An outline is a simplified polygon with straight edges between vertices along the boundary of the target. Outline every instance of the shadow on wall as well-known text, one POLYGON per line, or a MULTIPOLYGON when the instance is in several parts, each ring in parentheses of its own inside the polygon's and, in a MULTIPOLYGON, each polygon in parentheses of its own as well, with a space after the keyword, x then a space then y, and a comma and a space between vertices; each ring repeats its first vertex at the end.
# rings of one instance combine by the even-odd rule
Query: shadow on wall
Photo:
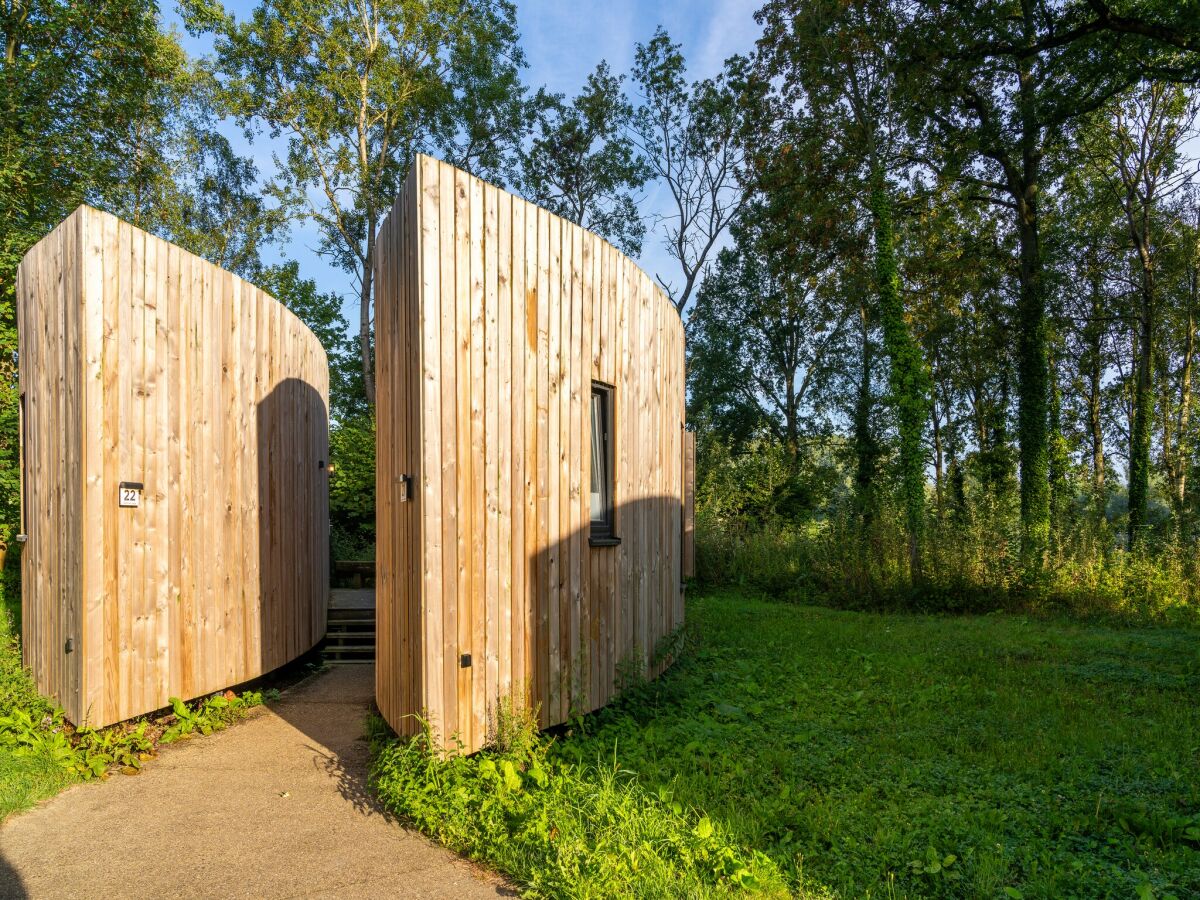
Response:
POLYGON ((682 505, 678 497, 654 496, 617 505, 612 511, 611 536, 594 537, 591 523, 528 555, 527 576, 535 587, 527 595, 538 603, 531 610, 526 641, 534 665, 527 667, 532 704, 541 708, 539 719, 543 727, 564 723, 576 715, 593 711, 612 701, 618 692, 632 680, 659 676, 669 662, 665 655, 671 638, 684 621, 682 582, 682 505))
MULTIPOLYGON (((390 671, 380 671, 380 680, 390 682, 378 697, 380 709, 396 731, 410 735, 418 729, 416 715, 426 716, 444 738, 458 738, 469 752, 481 748, 494 733, 497 710, 504 699, 523 695, 530 708, 538 708, 541 727, 552 727, 608 704, 625 682, 659 674, 670 660, 662 656, 684 618, 682 583, 682 509, 679 497, 657 496, 620 504, 614 511, 613 538, 591 541, 591 524, 568 530, 553 542, 546 537, 564 511, 551 515, 545 495, 511 518, 493 502, 461 532, 446 530, 441 545, 441 573, 455 573, 455 587, 439 595, 458 603, 412 602, 404 612, 404 595, 380 596, 381 622, 394 621, 392 633, 381 630, 379 640, 392 642, 390 671), (431 634, 438 643, 427 666, 415 659, 413 683, 405 684, 403 652, 425 645, 431 634), (425 624, 426 640, 404 639, 421 613, 440 617, 425 624), (512 533, 511 544, 497 538, 512 533)), ((390 654, 384 649, 379 658, 385 666, 390 654)), ((419 497, 412 512, 420 517, 419 497)))
POLYGON ((260 632, 259 650, 261 671, 267 673, 305 653, 319 642, 325 634, 329 577, 328 488, 328 413, 321 395, 307 382, 291 377, 280 382, 257 406, 259 548, 260 632))

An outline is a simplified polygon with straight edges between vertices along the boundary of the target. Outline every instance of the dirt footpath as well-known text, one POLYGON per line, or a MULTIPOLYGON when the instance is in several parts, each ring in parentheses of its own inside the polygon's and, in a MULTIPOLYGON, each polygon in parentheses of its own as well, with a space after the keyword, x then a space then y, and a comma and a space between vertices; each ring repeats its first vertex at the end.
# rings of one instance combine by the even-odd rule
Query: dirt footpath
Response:
POLYGON ((500 881, 396 823, 377 806, 366 787, 367 747, 361 736, 374 685, 373 665, 336 667, 291 689, 278 701, 228 730, 168 747, 137 776, 114 775, 108 782, 78 785, 30 812, 12 818, 0 828, 0 897, 119 897, 156 896, 284 898, 299 897, 353 898, 357 897, 486 898, 516 895, 500 881))

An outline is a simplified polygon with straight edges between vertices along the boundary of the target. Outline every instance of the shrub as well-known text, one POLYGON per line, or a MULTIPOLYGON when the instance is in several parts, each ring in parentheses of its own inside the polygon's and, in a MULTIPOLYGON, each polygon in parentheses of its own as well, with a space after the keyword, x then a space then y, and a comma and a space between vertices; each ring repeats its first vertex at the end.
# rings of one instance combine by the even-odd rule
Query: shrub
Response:
POLYGON ((821 603, 851 609, 888 609, 951 613, 1011 610, 1064 613, 1083 618, 1173 624, 1200 623, 1200 545, 1168 537, 1133 553, 1117 548, 1106 526, 1083 523, 1060 538, 1042 574, 1034 581, 1020 564, 1015 519, 994 506, 981 505, 959 521, 930 520, 925 534, 922 583, 914 585, 909 576, 904 532, 893 511, 884 511, 868 531, 842 516, 797 527, 777 525, 731 528, 698 523, 696 537, 696 574, 703 585, 749 587, 777 599, 821 603))

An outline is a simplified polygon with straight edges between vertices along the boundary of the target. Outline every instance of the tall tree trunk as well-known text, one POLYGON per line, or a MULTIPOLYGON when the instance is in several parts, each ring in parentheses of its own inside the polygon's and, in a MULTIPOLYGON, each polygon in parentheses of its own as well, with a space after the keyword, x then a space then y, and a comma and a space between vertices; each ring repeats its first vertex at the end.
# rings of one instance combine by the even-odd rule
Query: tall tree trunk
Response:
POLYGON ((375 239, 373 218, 369 217, 368 223, 367 244, 360 290, 360 318, 359 339, 360 357, 364 381, 364 390, 368 404, 373 410, 376 402, 376 395, 374 375, 372 337, 372 314, 373 270, 375 259, 375 239))
POLYGON ((1149 487, 1150 451, 1153 404, 1152 370, 1154 354, 1154 273, 1147 243, 1143 240, 1138 250, 1141 264, 1140 305, 1138 327, 1138 354, 1136 362, 1131 430, 1129 477, 1129 510, 1127 544, 1131 551, 1139 544, 1146 521, 1149 487))
POLYGON ((1016 303, 1016 394, 1016 437, 1021 467, 1021 551, 1026 563, 1034 569, 1041 569, 1050 537, 1049 363, 1046 359, 1046 317, 1042 283, 1042 253, 1038 233, 1036 186, 1029 184, 1018 200, 1018 233, 1020 240, 1020 297, 1016 303))
POLYGON ((897 413, 900 436, 899 450, 903 498, 908 536, 910 571, 914 583, 922 580, 921 548, 925 503, 925 465, 922 436, 929 414, 929 377, 919 348, 913 338, 905 317, 896 262, 891 200, 881 165, 875 163, 872 167, 871 206, 874 218, 876 277, 885 348, 890 362, 889 382, 897 413))
POLYGON ((1195 348, 1194 308, 1189 304, 1187 311, 1182 356, 1177 384, 1172 383, 1169 355, 1163 347, 1159 348, 1156 361, 1158 370, 1163 461, 1177 534, 1182 532, 1187 476, 1191 461, 1191 443, 1189 439, 1192 371, 1195 348), (1177 391, 1178 401, 1173 395, 1177 391))
POLYGON ((1038 219, 1036 204, 1036 180, 1027 180, 1024 190, 1018 196, 1018 233, 1020 245, 1020 293, 1016 309, 1018 406, 1018 436, 1020 471, 1020 499, 1022 530, 1022 551, 1026 564, 1036 570, 1041 568, 1048 543, 1050 524, 1048 413, 1049 385, 1046 337, 1047 333, 1038 219))
MULTIPOLYGON (((931 391, 930 404, 930 416, 934 454, 934 463, 936 514, 940 521, 944 513, 943 478, 943 443, 941 429, 941 413, 938 408, 936 387, 931 391)), ((936 375, 933 384, 937 384, 936 375)))
POLYGON ((878 463, 879 446, 871 427, 870 419, 872 410, 871 377, 873 365, 873 356, 868 309, 865 303, 860 307, 860 375, 854 413, 853 437, 856 460, 855 485, 855 503, 863 534, 869 533, 876 512, 875 481, 878 463))
MULTIPOLYGON (((1015 203, 1020 250, 1019 265, 1020 292, 1016 310, 1018 398, 1018 436, 1020 471, 1020 501, 1022 532, 1022 554, 1026 567, 1035 573, 1042 568, 1049 539, 1050 523, 1048 400, 1047 329, 1038 213, 1041 155, 1041 129, 1038 117, 1037 93, 1030 58, 1021 58, 1018 63, 1018 91, 1017 104, 1021 130, 1019 171, 1013 166, 1007 167, 1010 192, 1015 203)), ((1023 17, 1027 41, 1033 38, 1033 3, 1025 0, 1023 17)))
POLYGON ((1104 494, 1106 477, 1104 455, 1104 440, 1101 415, 1102 409, 1102 388, 1103 368, 1102 349, 1103 331, 1100 287, 1097 280, 1093 278, 1090 317, 1084 332, 1087 350, 1087 368, 1088 390, 1086 400, 1092 462, 1092 484, 1093 502, 1098 518, 1103 517, 1105 506, 1104 494))
POLYGON ((1195 355, 1196 329, 1195 317, 1197 293, 1197 277, 1193 276, 1187 319, 1184 354, 1180 377, 1180 404, 1176 424, 1177 477, 1173 486, 1177 522, 1182 534, 1186 509, 1187 479, 1192 460, 1192 445, 1190 425, 1190 417, 1192 397, 1192 374, 1195 355))
POLYGON ((1049 411, 1049 419, 1048 423, 1050 444, 1049 467, 1050 502, 1052 515, 1051 534, 1056 536, 1061 533, 1069 507, 1069 500, 1067 474, 1069 466, 1069 456, 1067 444, 1062 428, 1061 392, 1057 378, 1054 374, 1055 368, 1051 363, 1048 368, 1050 374, 1049 411))

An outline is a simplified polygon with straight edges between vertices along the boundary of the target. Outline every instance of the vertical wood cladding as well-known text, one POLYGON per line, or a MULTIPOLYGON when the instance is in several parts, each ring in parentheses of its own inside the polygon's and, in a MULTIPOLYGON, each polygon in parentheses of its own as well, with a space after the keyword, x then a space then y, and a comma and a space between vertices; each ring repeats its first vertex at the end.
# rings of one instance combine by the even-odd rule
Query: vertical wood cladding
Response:
POLYGON ((393 728, 410 734, 424 714, 444 740, 454 735, 471 751, 486 744, 499 699, 511 696, 537 707, 544 727, 610 701, 624 667, 656 674, 655 649, 683 622, 684 332, 675 308, 645 273, 600 237, 442 162, 419 156, 378 236, 377 294, 378 704, 393 728), (620 543, 594 547, 589 540, 590 404, 593 381, 612 386, 614 531, 620 543))
POLYGON ((101 726, 163 707, 171 696, 190 698, 253 678, 303 654, 324 635, 328 584, 328 376, 326 354, 313 334, 281 304, 240 278, 104 213, 82 206, 26 254, 18 270, 19 376, 24 408, 23 517, 28 539, 22 555, 24 656, 42 692, 57 699, 73 722, 101 726), (118 506, 118 485, 123 482, 142 484, 138 507, 118 506))

